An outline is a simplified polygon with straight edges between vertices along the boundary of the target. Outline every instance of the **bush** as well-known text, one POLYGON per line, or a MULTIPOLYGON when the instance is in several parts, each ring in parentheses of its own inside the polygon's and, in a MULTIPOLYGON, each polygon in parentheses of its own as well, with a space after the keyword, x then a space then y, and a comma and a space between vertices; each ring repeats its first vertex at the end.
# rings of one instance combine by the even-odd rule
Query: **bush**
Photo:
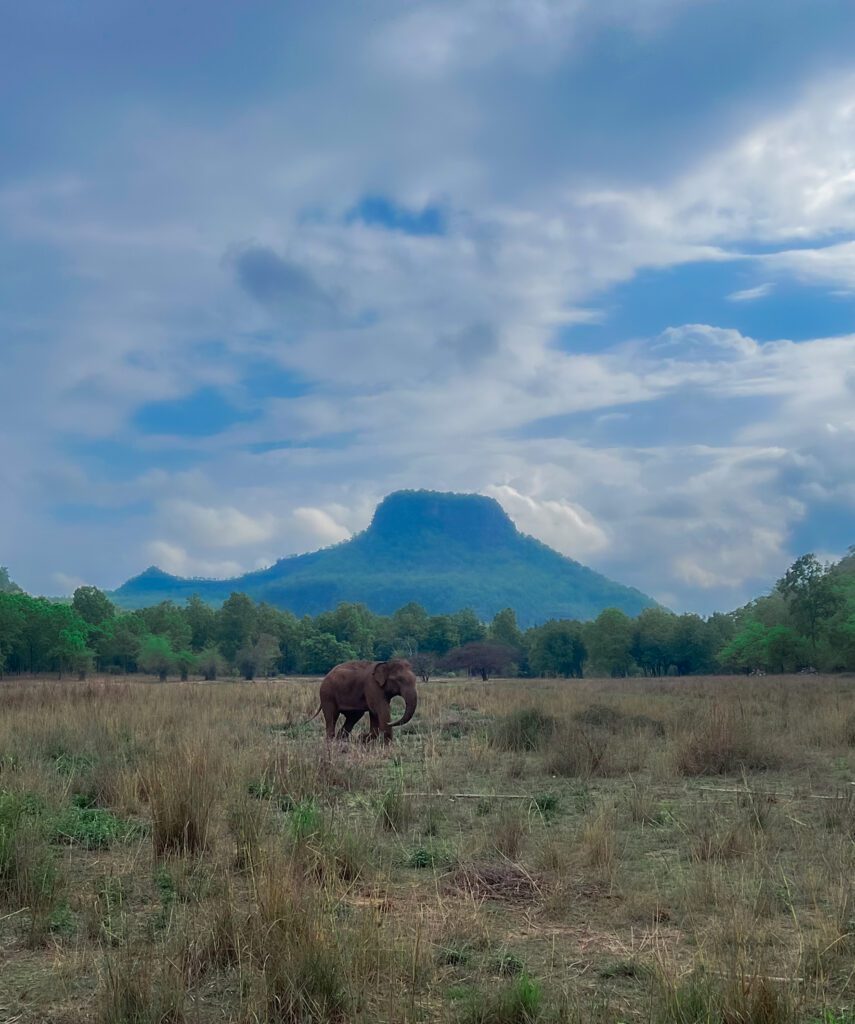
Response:
POLYGON ((555 718, 535 708, 519 709, 497 720, 490 734, 490 739, 493 746, 506 751, 533 751, 542 748, 555 730, 555 718))
POLYGON ((779 767, 782 761, 781 753, 769 736, 759 730, 747 719, 737 714, 735 709, 713 704, 708 715, 678 743, 676 754, 676 767, 679 773, 688 776, 730 774, 742 770, 761 771, 779 767))
POLYGON ((554 731, 550 739, 546 760, 546 768, 550 774, 564 777, 585 779, 595 776, 608 776, 616 773, 614 762, 610 756, 611 746, 611 738, 607 733, 594 729, 584 729, 576 723, 566 723, 554 731))

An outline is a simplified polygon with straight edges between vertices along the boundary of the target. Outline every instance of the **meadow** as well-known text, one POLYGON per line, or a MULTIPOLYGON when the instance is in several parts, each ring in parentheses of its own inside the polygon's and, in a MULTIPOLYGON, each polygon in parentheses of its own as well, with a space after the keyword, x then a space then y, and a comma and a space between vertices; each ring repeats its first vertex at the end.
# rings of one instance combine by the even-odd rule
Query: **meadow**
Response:
POLYGON ((735 677, 678 679, 433 681, 421 686, 418 714, 391 746, 325 745, 321 720, 305 721, 317 706, 318 679, 161 683, 103 677, 83 682, 7 678, 0 686, 0 1022, 121 1024, 366 1022, 744 1024, 852 1024, 855 992, 855 679, 843 676, 735 677))

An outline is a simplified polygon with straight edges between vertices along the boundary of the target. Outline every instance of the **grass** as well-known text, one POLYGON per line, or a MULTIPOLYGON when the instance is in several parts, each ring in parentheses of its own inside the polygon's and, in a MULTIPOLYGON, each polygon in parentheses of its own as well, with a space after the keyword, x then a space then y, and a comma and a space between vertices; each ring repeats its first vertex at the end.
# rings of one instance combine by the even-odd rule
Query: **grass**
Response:
POLYGON ((282 729, 282 722, 300 722, 316 707, 317 681, 194 684, 5 680, 0 701, 0 1018, 119 1023, 235 1021, 245 1024, 321 1022, 479 1024, 853 1024, 855 927, 855 764, 853 679, 814 677, 744 679, 432 681, 422 688, 417 720, 392 746, 327 747, 320 728, 282 729))

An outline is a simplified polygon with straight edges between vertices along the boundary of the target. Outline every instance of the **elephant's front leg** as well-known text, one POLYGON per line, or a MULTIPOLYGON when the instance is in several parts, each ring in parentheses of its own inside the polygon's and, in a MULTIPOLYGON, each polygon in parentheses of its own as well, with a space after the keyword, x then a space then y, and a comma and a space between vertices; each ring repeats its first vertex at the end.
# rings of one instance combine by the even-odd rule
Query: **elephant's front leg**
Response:
POLYGON ((375 741, 379 734, 380 728, 380 724, 378 716, 373 711, 369 711, 369 723, 370 721, 369 731, 362 736, 363 742, 368 743, 375 741))
POLYGON ((378 730, 378 734, 382 734, 385 744, 389 744, 392 740, 392 728, 390 723, 391 719, 391 710, 388 704, 379 712, 377 726, 378 730))

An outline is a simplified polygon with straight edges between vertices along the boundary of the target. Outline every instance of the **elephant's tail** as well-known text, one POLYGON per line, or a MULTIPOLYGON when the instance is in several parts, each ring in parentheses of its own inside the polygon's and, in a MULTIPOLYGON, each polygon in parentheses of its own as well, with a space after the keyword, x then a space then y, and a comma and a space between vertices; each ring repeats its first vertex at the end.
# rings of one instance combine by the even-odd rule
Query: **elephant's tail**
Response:
POLYGON ((318 715, 322 709, 322 707, 320 704, 318 708, 313 714, 313 715, 306 719, 304 724, 308 724, 308 722, 312 721, 318 715))

